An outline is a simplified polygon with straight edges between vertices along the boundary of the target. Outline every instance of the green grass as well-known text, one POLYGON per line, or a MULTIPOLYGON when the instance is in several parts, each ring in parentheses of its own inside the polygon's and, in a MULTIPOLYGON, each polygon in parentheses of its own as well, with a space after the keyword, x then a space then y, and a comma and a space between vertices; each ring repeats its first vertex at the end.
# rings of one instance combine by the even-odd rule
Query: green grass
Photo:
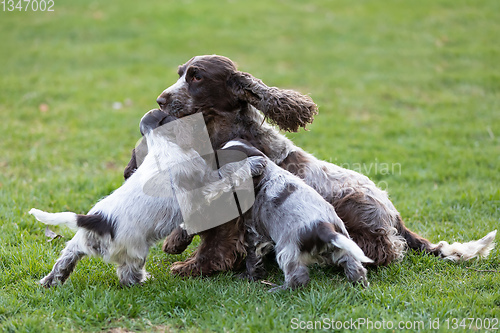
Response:
MULTIPOLYGON (((291 330, 293 317, 301 321, 367 319, 374 321, 424 321, 429 332, 429 320, 440 319, 440 332, 448 332, 445 320, 456 318, 500 318, 500 255, 496 248, 486 260, 457 265, 412 252, 401 262, 369 272, 370 289, 365 290, 349 285, 340 270, 311 268, 311 285, 300 291, 268 294, 266 285, 240 281, 227 272, 211 278, 179 279, 168 274, 170 263, 186 258, 194 248, 179 256, 163 255, 159 244, 152 249, 146 267, 156 278, 140 287, 120 289, 113 267, 97 259, 83 259, 65 286, 45 291, 36 281, 47 274, 72 233, 65 229, 54 229, 65 236, 48 244, 43 226, 26 213, 32 207, 55 211, 72 210, 83 214, 100 198, 122 184, 122 171, 139 136, 138 123, 144 113, 155 106, 156 95, 176 80, 176 67, 196 54, 224 54, 269 85, 296 89, 311 95, 321 109, 309 131, 289 135, 297 144, 321 158, 365 173, 388 192, 410 228, 431 240, 465 241, 476 239, 499 227, 500 211, 500 4, 497 0, 473 1, 457 0, 389 1, 190 1, 106 2, 75 0, 70 2, 56 1, 53 12, 0 12, 0 310, 0 330, 5 332, 110 331, 239 331, 259 332, 291 330), (113 109, 114 102, 122 102, 123 108, 113 109)), ((269 279, 278 283, 283 277, 276 269, 269 279)))

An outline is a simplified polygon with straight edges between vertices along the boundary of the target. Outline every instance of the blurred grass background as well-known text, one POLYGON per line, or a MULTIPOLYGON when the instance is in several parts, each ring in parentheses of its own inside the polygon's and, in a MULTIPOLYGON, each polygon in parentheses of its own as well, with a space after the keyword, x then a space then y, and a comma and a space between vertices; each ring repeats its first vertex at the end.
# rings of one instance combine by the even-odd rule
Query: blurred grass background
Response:
MULTIPOLYGON (((71 231, 57 230, 66 237, 47 244, 43 226, 26 213, 32 207, 55 211, 69 210, 82 213, 122 183, 122 171, 139 136, 138 123, 143 113, 156 106, 156 96, 177 79, 176 68, 196 54, 225 54, 239 64, 239 68, 261 78, 265 83, 310 94, 321 110, 308 132, 288 134, 298 145, 319 157, 366 174, 387 191, 411 229, 432 240, 465 241, 476 239, 497 228, 500 216, 500 43, 500 1, 426 0, 412 3, 398 0, 378 1, 239 1, 55 1, 54 12, 0 12, 0 326, 3 331, 124 331, 128 330, 165 331, 290 331, 292 318, 308 320, 363 318, 411 321, 469 317, 500 318, 499 252, 495 249, 488 260, 456 265, 411 252, 403 262, 369 272, 371 288, 364 291, 349 285, 338 270, 312 268, 312 284, 303 291, 267 295, 266 286, 238 281, 229 273, 212 278, 180 280, 168 274, 168 265, 189 255, 163 256, 158 245, 152 249, 147 266, 156 279, 139 288, 120 289, 112 267, 97 259, 83 260, 64 287, 43 291, 35 282, 49 272, 71 231)), ((278 283, 283 276, 276 270, 270 279, 278 283)))

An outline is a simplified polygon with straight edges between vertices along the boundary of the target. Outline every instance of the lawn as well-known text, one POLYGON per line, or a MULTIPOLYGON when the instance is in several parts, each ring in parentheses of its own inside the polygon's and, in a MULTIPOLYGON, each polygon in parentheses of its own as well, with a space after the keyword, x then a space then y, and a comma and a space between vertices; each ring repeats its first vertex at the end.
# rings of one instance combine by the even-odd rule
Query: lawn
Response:
MULTIPOLYGON (((30 208, 85 213, 97 200, 122 184, 122 172, 140 135, 138 125, 141 116, 155 105, 157 95, 176 80, 176 67, 196 54, 224 54, 238 63, 241 70, 254 74, 268 84, 309 93, 321 110, 309 130, 287 135, 300 146, 319 157, 366 174, 387 191, 409 227, 430 240, 465 241, 477 239, 500 225, 500 4, 499 0, 346 1, 191 0, 137 1, 55 1, 53 12, 0 10, 0 313, 0 332, 117 332, 142 331, 165 332, 188 331, 280 332, 304 328, 311 331, 321 323, 323 331, 341 322, 353 331, 459 332, 490 327, 491 332, 500 329, 500 250, 495 248, 488 259, 455 264, 410 251, 402 262, 369 271, 370 288, 364 290, 348 283, 339 269, 312 267, 310 285, 302 290, 269 294, 267 285, 237 280, 230 271, 210 278, 178 278, 169 274, 169 264, 188 257, 198 240, 183 255, 164 255, 159 244, 152 248, 146 267, 155 277, 141 287, 121 288, 112 266, 97 258, 83 259, 64 286, 45 290, 36 282, 48 273, 72 232, 62 228, 52 228, 65 237, 48 242, 43 225, 27 214, 30 208)), ((275 269, 268 280, 279 283, 283 275, 275 269)))

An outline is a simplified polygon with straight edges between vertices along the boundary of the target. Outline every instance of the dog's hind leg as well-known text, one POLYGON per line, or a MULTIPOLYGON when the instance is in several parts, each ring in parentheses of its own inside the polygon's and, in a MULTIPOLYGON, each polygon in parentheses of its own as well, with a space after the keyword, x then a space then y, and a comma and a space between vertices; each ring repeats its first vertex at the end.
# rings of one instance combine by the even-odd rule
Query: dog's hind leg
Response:
POLYGON ((53 267, 52 271, 46 276, 39 281, 41 285, 48 288, 54 286, 58 284, 63 284, 67 279, 71 273, 74 269, 77 263, 81 258, 85 256, 85 252, 81 245, 81 239, 82 233, 77 233, 68 243, 62 252, 61 255, 53 267))
POLYGON ((286 269, 285 276, 285 286, 290 289, 294 290, 298 288, 304 287, 308 284, 310 280, 308 268, 305 264, 300 262, 299 264, 295 265, 291 265, 292 267, 286 269))
POLYGON ((284 285, 270 289, 269 291, 272 292, 282 289, 295 289, 306 286, 310 281, 308 269, 306 263, 303 263, 299 248, 291 244, 287 244, 284 246, 280 245, 276 245, 275 249, 276 253, 276 259, 285 276, 285 281, 284 285))
POLYGON ((367 270, 363 267, 362 263, 370 263, 373 261, 364 255, 363 251, 350 239, 339 233, 333 235, 333 236, 330 242, 339 249, 333 251, 332 258, 333 262, 343 267, 348 280, 355 283, 358 282, 362 284, 365 288, 369 286, 366 275, 367 275, 367 270))
POLYGON ((311 243, 320 243, 319 240, 324 244, 328 244, 328 248, 332 249, 331 256, 332 263, 342 266, 349 281, 362 283, 363 286, 367 287, 368 283, 366 276, 367 270, 363 267, 362 263, 371 263, 373 261, 365 255, 359 246, 352 240, 342 233, 335 230, 342 221, 339 221, 335 224, 324 222, 319 223, 309 232, 308 237, 301 237, 304 245, 311 243))

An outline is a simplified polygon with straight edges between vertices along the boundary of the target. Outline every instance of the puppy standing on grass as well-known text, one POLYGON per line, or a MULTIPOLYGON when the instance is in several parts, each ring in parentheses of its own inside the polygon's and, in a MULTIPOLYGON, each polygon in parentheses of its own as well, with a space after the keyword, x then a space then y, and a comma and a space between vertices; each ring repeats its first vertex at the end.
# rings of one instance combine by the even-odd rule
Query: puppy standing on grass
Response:
POLYGON ((262 153, 245 140, 236 139, 226 143, 222 150, 238 150, 249 156, 248 161, 250 168, 240 168, 232 172, 232 184, 226 178, 207 187, 205 193, 207 200, 212 200, 223 191, 228 191, 240 181, 253 177, 256 197, 252 212, 252 219, 245 221, 248 247, 246 263, 247 277, 253 280, 261 278, 264 271, 262 259, 265 254, 262 250, 271 248, 266 245, 274 243, 277 261, 285 276, 285 284, 278 289, 292 288, 292 289, 306 285, 309 281, 307 265, 314 263, 331 265, 336 264, 342 266, 348 279, 353 282, 360 282, 367 287, 366 270, 362 264, 372 262, 363 252, 357 244, 351 240, 342 220, 338 217, 332 205, 325 201, 317 192, 296 176, 278 166, 262 153))
POLYGON ((193 135, 189 128, 182 127, 181 121, 170 122, 177 119, 160 110, 151 110, 141 119, 140 128, 146 139, 149 151, 140 167, 136 171, 122 186, 96 204, 87 215, 79 215, 73 212, 49 213, 34 209, 29 212, 38 220, 46 224, 55 225, 65 224, 69 227, 77 229, 75 236, 69 241, 50 273, 39 282, 47 288, 65 282, 79 260, 86 255, 102 256, 106 261, 116 263, 119 280, 122 285, 131 285, 143 282, 150 276, 144 268, 149 249, 154 243, 168 235, 187 218, 190 210, 194 212, 201 207, 202 200, 192 197, 193 189, 219 179, 219 174, 211 168, 207 167, 207 163, 193 147, 191 143, 193 135))

